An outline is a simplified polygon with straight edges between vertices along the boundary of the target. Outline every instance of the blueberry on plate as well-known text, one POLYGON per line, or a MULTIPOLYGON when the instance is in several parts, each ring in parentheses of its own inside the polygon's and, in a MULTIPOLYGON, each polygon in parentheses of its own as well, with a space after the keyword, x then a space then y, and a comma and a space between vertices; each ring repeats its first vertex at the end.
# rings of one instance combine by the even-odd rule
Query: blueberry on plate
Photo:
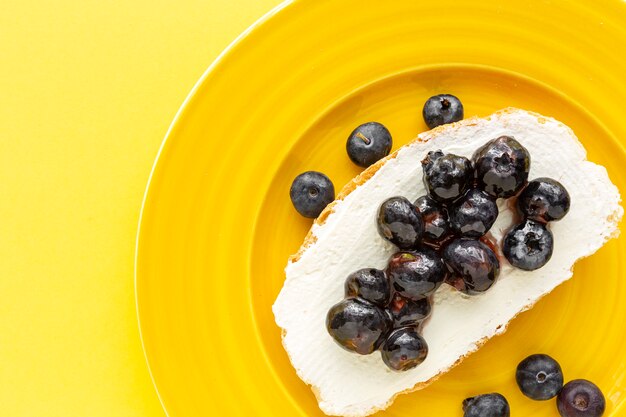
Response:
POLYGON ((556 396, 563 386, 563 374, 560 366, 556 360, 549 356, 544 354, 534 354, 529 356, 519 363, 516 370, 516 381, 520 389, 524 395, 534 400, 547 400, 556 396))
POLYGON ((428 196, 422 196, 416 200, 414 204, 421 214, 424 225, 424 240, 425 240, 435 243, 448 234, 449 226, 448 212, 444 206, 428 196))
POLYGON ((526 218, 540 222, 545 223, 562 219, 568 213, 570 206, 570 198, 569 194, 563 185, 559 182, 550 178, 538 178, 530 182, 520 194, 517 201, 518 208, 526 218))
POLYGON ((451 229, 458 235, 466 237, 478 238, 484 235, 492 226, 496 220, 499 213, 495 198, 478 189, 470 189, 460 198, 454 202, 449 212, 451 229))
POLYGON ((335 193, 333 184, 329 178, 322 173, 314 171, 307 171, 297 176, 293 181, 290 190, 290 198, 295 208, 302 216, 310 218, 316 218, 330 202, 334 200, 335 193))
POLYGON ((395 330, 390 334, 381 347, 381 355, 384 363, 391 369, 397 371, 405 371, 413 368, 422 363, 426 358, 428 354, 428 347, 426 342, 414 327, 404 327, 395 330))
POLYGON ((444 249, 443 254, 444 261, 451 276, 450 280, 453 284, 455 288, 469 295, 475 295, 487 291, 495 282, 500 270, 500 265, 497 256, 490 247, 480 241, 471 239, 461 238, 453 241, 444 249))
POLYGON ((605 410, 606 404, 604 396, 598 387, 590 381, 581 379, 571 381, 564 385, 557 397, 557 409, 562 417, 601 417, 605 410))
POLYGON ((412 300, 404 297, 397 293, 396 293, 389 304, 388 309, 392 316, 395 328, 416 325, 427 318, 431 312, 431 305, 430 301, 427 297, 416 300, 412 300))
POLYGON ((403 197, 393 197, 384 201, 379 208, 377 219, 378 230, 382 237, 390 241, 401 249, 408 249, 416 247, 421 241, 424 229, 422 217, 416 207, 407 199, 403 197))
POLYGON ((346 149, 349 157, 356 165, 366 168, 389 154, 392 146, 392 138, 390 133, 384 125, 376 122, 369 122, 361 125, 354 129, 348 138, 346 145, 346 149))
POLYGON ((461 102, 456 96, 448 94, 441 94, 430 97, 425 103, 423 109, 423 117, 426 124, 431 129, 444 124, 455 122, 462 120, 464 115, 463 106, 461 102))
POLYGON ((461 196, 473 181, 474 173, 470 160, 464 157, 452 154, 445 154, 440 150, 435 151, 430 151, 425 158, 421 161, 423 169, 423 178, 425 186, 431 197, 440 202, 449 202, 461 196))
POLYGON ((550 259, 553 252, 553 235, 544 224, 531 220, 527 220, 514 227, 505 235, 503 243, 503 254, 512 266, 524 270, 531 271, 543 267, 550 259))
POLYGON ((509 136, 502 136, 488 142, 476 151, 472 157, 475 169, 479 187, 492 196, 500 198, 508 198, 515 195, 526 185, 530 167, 530 153, 516 140, 509 136))
POLYGON ((346 297, 358 297, 382 307, 386 306, 390 298, 390 286, 388 280, 384 271, 373 268, 364 268, 350 274, 345 281, 345 293, 346 297))
POLYGON ((329 311, 327 315, 326 324, 327 330, 337 343, 345 349, 354 352, 361 354, 367 354, 371 353, 379 347, 385 339, 391 328, 391 320, 384 310, 369 302, 358 298, 347 298, 334 305, 329 311))
POLYGON ((393 255, 390 259, 387 270, 387 275, 395 292, 407 298, 414 300, 418 300, 431 294, 441 285, 445 278, 445 268, 441 259, 433 250, 422 248, 418 250, 399 252, 393 255))
POLYGON ((510 417, 510 408, 508 402, 504 396, 498 393, 490 393, 468 398, 463 401, 463 405, 464 417, 510 417))

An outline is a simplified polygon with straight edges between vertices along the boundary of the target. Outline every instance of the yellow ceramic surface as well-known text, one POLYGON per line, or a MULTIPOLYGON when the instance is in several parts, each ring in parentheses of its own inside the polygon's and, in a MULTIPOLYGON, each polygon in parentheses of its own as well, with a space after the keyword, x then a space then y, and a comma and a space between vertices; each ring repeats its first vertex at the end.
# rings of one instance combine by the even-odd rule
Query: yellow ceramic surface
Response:
MULTIPOLYGON (((433 93, 450 92, 462 98, 467 115, 485 115, 504 106, 516 106, 554 116, 572 127, 588 150, 590 159, 606 166, 613 181, 626 195, 626 125, 623 102, 626 98, 626 4, 616 0, 585 2, 521 0, 436 2, 421 0, 364 3, 358 0, 299 1, 283 5, 236 43, 201 79, 174 121, 153 172, 145 201, 138 240, 136 274, 138 310, 145 351, 158 392, 170 417, 199 416, 321 416, 312 391, 298 379, 280 343, 280 332, 274 323, 271 306, 282 285, 287 257, 297 250, 311 223, 294 212, 287 194, 292 178, 303 170, 325 171, 339 188, 359 172, 345 154, 345 139, 355 125, 374 119, 389 126, 396 149, 426 129, 421 117, 422 102, 433 93)), ((533 352, 548 352, 561 362, 566 379, 587 378, 596 382, 607 396, 607 416, 623 415, 626 390, 626 292, 624 260, 626 238, 619 238, 576 266, 573 279, 512 322, 510 328, 426 390, 399 397, 383 415, 461 416, 460 401, 467 396, 496 390, 506 395, 515 416, 557 416, 554 403, 526 400, 514 384, 514 368, 522 358, 533 352)))

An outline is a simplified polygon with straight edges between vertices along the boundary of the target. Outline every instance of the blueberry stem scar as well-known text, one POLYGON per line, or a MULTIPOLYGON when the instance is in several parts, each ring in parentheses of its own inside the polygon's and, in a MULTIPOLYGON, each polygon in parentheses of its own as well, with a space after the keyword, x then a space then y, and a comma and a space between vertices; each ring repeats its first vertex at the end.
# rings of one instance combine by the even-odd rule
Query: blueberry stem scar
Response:
POLYGON ((583 395, 579 394, 575 396, 574 401, 575 406, 580 410, 584 410, 588 408, 588 399, 583 395))
POLYGON ((371 143, 371 140, 362 134, 363 133, 357 132, 355 136, 362 140, 368 145, 371 143))

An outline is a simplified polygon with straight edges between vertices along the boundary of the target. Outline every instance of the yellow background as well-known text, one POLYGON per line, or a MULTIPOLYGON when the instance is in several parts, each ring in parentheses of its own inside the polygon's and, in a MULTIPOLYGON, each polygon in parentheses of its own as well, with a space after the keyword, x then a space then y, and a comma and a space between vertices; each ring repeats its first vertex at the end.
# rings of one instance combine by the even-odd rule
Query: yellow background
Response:
POLYGON ((91 417, 164 416, 151 382, 140 345, 134 304, 133 263, 136 227, 145 185, 159 145, 181 102, 208 65, 237 35, 280 0, 134 0, 130 1, 6 0, 0 3, 0 402, 2 416, 22 417, 85 416, 91 417))

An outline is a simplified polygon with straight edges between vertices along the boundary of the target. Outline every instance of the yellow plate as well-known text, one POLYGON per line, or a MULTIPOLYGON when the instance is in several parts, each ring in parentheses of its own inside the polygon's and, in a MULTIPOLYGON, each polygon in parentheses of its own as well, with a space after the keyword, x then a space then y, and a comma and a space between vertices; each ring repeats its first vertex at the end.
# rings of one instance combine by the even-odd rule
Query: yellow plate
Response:
MULTIPOLYGON (((572 126, 588 150, 590 159, 606 166, 612 179, 626 195, 626 120, 624 111, 626 98, 626 4, 620 1, 461 0, 452 2, 425 0, 364 1, 360 0, 310 0, 281 5, 235 43, 201 78, 172 124, 151 177, 144 204, 137 247, 136 278, 138 312, 146 356, 158 391, 169 416, 321 416, 312 392, 296 375, 281 345, 279 329, 275 326, 270 308, 283 283, 283 271, 288 255, 297 250, 311 222, 298 216, 292 207, 287 193, 293 176, 311 168, 328 174, 338 189, 359 171, 345 155, 345 139, 355 125, 372 119, 382 122, 392 131, 395 149, 426 129, 420 115, 424 99, 435 93, 450 92, 462 98, 467 115, 484 115, 505 106, 516 106, 553 116, 572 126)), ((426 390, 402 396, 383 415, 461 416, 460 401, 468 395, 497 390, 507 396, 515 416, 557 416, 554 402, 534 402, 523 397, 514 383, 514 368, 527 353, 548 352, 560 361, 567 379, 586 378, 596 381, 608 398, 607 416, 622 414, 626 387, 626 275, 621 257, 626 251, 626 238, 620 238, 576 266, 574 278, 515 320, 505 335, 498 337, 426 390)))

